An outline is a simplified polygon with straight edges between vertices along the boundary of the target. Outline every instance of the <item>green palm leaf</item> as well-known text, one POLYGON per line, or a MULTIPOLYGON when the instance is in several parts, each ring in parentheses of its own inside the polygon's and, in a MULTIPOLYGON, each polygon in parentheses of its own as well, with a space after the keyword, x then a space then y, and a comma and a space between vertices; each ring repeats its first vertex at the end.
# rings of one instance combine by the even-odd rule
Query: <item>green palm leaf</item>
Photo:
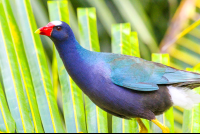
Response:
MULTIPOLYGON (((140 56, 139 51, 138 45, 137 34, 136 32, 131 32, 131 28, 129 23, 125 23, 123 24, 116 24, 112 25, 112 52, 115 53, 123 54, 128 55, 138 56, 138 57, 140 56)), ((129 133, 138 132, 137 124, 135 119, 133 120, 127 120, 123 119, 113 116, 112 119, 112 131, 116 133, 129 133)))
MULTIPOLYGON (((96 19, 96 12, 95 8, 78 8, 78 20, 80 36, 80 44, 85 48, 92 51, 96 51, 99 52, 100 50, 98 36, 97 32, 96 19)), ((108 132, 107 123, 107 113, 99 108, 85 95, 84 97, 85 99, 86 118, 87 124, 87 128, 89 133, 93 132, 96 133, 106 133, 108 132)))
MULTIPOLYGON (((183 115, 183 125, 182 127, 183 133, 200 133, 200 113, 199 115, 200 111, 200 104, 197 105, 192 108, 192 110, 184 110, 183 115)), ((188 68, 185 70, 190 71, 200 73, 199 67, 198 69, 191 68, 188 68)), ((199 87, 197 88, 193 89, 199 94, 200 94, 200 88, 199 87)))
MULTIPOLYGON (((83 102, 82 92, 75 83, 70 77, 65 69, 64 65, 57 51, 56 52, 56 56, 58 68, 58 72, 61 86, 63 103, 64 112, 65 120, 67 131, 71 133, 80 132, 87 132, 86 128, 85 119, 84 103, 83 102)), ((56 20, 60 20, 65 22, 69 24, 68 1, 48 1, 48 7, 50 15, 50 19, 51 21, 56 20)))
POLYGON ((1 51, 0 56, 0 65, 2 70, 1 70, 3 78, 3 82, 5 87, 5 91, 9 107, 14 120, 15 120, 16 124, 16 128, 17 132, 34 132, 34 128, 29 115, 28 106, 24 93, 18 64, 17 57, 15 52, 11 35, 10 31, 8 30, 9 28, 8 22, 7 22, 5 14, 2 3, 0 3, 1 12, 0 13, 0 41, 1 39, 0 46, 1 51))
MULTIPOLYGON (((141 57, 140 54, 139 45, 138 36, 137 32, 131 32, 130 38, 131 50, 131 55, 137 57, 141 57)), ((149 121, 145 119, 141 119, 147 128, 149 132, 150 130, 150 126, 149 121)), ((134 126, 136 130, 137 128, 136 123, 134 126)), ((133 119, 135 123, 137 122, 135 121, 137 120, 133 119)))
POLYGON ((131 55, 136 57, 140 57, 140 52, 139 47, 138 36, 137 32, 131 32, 130 38, 131 50, 131 55))
POLYGON ((3 0, 3 5, 6 10, 5 9, 6 17, 9 27, 9 30, 11 34, 12 39, 14 44, 15 50, 17 57, 17 59, 19 63, 19 67, 21 72, 22 78, 24 84, 25 90, 30 108, 32 116, 33 122, 35 128, 35 132, 43 132, 42 124, 41 121, 37 104, 33 85, 29 68, 25 53, 21 36, 20 37, 20 32, 17 26, 17 24, 15 20, 8 0, 3 0))
POLYGON ((140 1, 133 1, 127 0, 123 1, 119 0, 114 0, 113 2, 116 6, 123 18, 125 20, 131 23, 131 24, 134 28, 138 32, 139 36, 145 44, 147 44, 151 52, 157 52, 158 50, 157 44, 153 33, 149 23, 150 23, 144 10, 140 3, 140 1), (138 10, 138 7, 140 7, 140 10, 138 10), (134 19, 131 18, 135 17, 134 18, 134 19))
MULTIPOLYGON (((47 0, 30 0, 32 9, 33 9, 34 16, 37 23, 37 26, 40 27, 45 26, 49 21, 48 11, 46 5, 45 3, 44 5, 44 2, 47 3, 47 0)), ((45 52, 47 55, 47 59, 51 60, 53 51, 52 41, 48 38, 47 38, 44 36, 40 36, 41 38, 42 44, 43 42, 43 47, 45 51, 45 52)))
POLYGON ((14 121, 8 108, 8 107, 5 96, 3 90, 1 83, 0 81, 0 130, 1 132, 14 133, 15 131, 15 121, 14 121))
POLYGON ((21 28, 24 41, 25 48, 28 61, 30 70, 32 76, 33 84, 35 89, 36 97, 39 109, 40 114, 45 132, 64 132, 64 130, 59 113, 58 108, 53 90, 52 84, 44 52, 39 35, 34 34, 34 32, 37 28, 29 0, 16 0, 17 11, 18 11, 21 28))
MULTIPOLYGON (((173 111, 173 107, 170 108, 170 109, 163 114, 156 117, 159 121, 169 128, 171 133, 174 133, 174 118, 173 111)), ((152 61, 164 64, 164 65, 168 65, 168 67, 170 63, 170 59, 168 54, 163 54, 153 53, 152 56, 152 61)), ((162 132, 160 128, 157 125, 153 124, 152 127, 152 131, 155 132, 160 132, 160 133, 162 132)))
POLYGON ((108 34, 111 35, 111 30, 110 32, 111 26, 112 24, 117 22, 115 20, 114 18, 115 17, 113 17, 111 12, 106 4, 107 3, 103 0, 91 0, 87 2, 91 3, 90 4, 96 8, 98 17, 102 24, 105 28, 108 34))
MULTIPOLYGON (((170 57, 170 65, 173 67, 180 69, 184 69, 188 67, 190 67, 190 68, 194 66, 200 62, 200 52, 199 54, 200 47, 199 43, 200 39, 199 34, 200 36, 200 27, 198 26, 200 22, 200 20, 197 20, 196 16, 200 15, 199 14, 199 9, 200 9, 198 5, 199 1, 193 1, 187 0, 185 1, 181 1, 181 2, 173 18, 172 18, 170 26, 169 26, 165 36, 160 44, 161 52, 169 53, 170 57), (184 17, 180 17, 183 15, 184 13, 184 17)), ((174 108, 175 132, 182 132, 181 130, 181 126, 183 122, 183 115, 182 117, 183 108, 177 107, 174 108)))

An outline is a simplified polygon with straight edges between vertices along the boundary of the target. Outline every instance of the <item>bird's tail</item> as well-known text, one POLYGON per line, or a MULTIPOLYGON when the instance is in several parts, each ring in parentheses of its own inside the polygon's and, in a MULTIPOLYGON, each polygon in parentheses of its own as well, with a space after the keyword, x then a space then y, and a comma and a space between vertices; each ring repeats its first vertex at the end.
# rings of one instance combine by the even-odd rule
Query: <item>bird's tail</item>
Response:
POLYGON ((190 109, 196 104, 200 103, 200 94, 196 93, 195 91, 185 87, 179 87, 169 86, 167 87, 169 90, 169 92, 171 96, 171 99, 172 101, 175 106, 179 106, 186 109, 190 109))

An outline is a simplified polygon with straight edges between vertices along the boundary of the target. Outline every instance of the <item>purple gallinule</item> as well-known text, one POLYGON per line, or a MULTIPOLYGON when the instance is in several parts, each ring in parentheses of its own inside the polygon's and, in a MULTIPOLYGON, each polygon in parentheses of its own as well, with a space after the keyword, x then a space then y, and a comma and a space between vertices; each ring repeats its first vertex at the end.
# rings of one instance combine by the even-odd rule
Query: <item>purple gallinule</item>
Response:
POLYGON ((172 106, 177 105, 187 109, 200 102, 200 95, 195 93, 192 89, 196 87, 200 86, 200 74, 177 69, 157 63, 132 56, 111 53, 95 52, 84 49, 77 41, 71 28, 67 23, 60 21, 52 21, 44 27, 38 29, 35 33, 48 36, 54 43, 67 71, 71 77, 84 93, 99 107, 109 113, 115 116, 127 119, 136 118, 140 127, 140 132, 147 132, 147 130, 140 118, 147 119, 153 122, 162 129, 163 132, 169 132, 169 129, 158 121, 154 116, 161 114, 172 106))

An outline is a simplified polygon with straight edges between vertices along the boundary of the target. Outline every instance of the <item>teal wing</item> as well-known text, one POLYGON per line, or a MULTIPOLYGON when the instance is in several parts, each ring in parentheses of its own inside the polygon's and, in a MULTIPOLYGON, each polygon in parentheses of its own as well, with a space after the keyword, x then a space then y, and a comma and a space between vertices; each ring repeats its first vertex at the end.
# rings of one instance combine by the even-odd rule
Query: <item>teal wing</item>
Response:
POLYGON ((108 61, 111 71, 111 80, 114 84, 128 88, 135 90, 142 91, 152 91, 157 90, 159 89, 158 85, 163 84, 171 84, 188 82, 199 81, 200 83, 200 74, 195 73, 181 70, 179 70, 166 66, 162 64, 144 60, 144 59, 139 58, 131 56, 129 56, 114 54, 108 61))

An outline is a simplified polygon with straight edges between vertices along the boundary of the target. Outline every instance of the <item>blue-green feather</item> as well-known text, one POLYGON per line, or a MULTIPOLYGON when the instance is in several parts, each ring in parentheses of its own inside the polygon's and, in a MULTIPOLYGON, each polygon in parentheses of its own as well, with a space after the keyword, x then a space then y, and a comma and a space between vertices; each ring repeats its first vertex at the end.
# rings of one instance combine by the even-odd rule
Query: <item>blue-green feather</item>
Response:
POLYGON ((111 79, 114 84, 128 88, 135 90, 142 91, 152 91, 157 90, 159 89, 158 85, 163 84, 170 84, 186 82, 193 81, 199 81, 200 79, 200 75, 195 73, 178 70, 165 65, 149 61, 147 61, 143 59, 131 56, 122 55, 114 54, 110 54, 110 56, 106 56, 107 60, 106 60, 109 64, 111 71, 111 79))

